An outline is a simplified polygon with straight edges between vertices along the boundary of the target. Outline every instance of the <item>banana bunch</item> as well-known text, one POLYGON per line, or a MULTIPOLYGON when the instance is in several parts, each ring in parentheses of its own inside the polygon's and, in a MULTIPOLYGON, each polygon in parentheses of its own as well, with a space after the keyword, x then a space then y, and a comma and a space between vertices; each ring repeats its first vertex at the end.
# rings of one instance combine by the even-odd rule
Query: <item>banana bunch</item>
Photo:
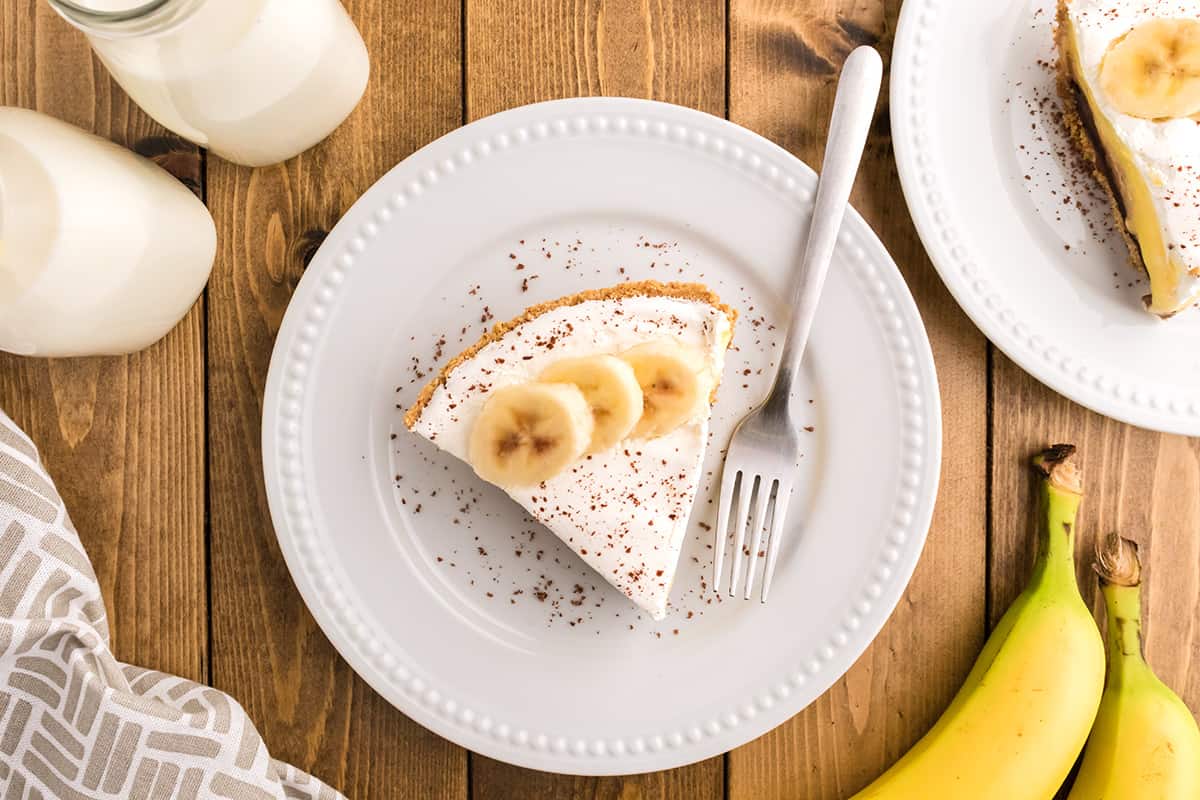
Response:
POLYGON ((1095 623, 1078 590, 1075 575, 1074 548, 1075 521, 1082 494, 1080 474, 1071 458, 1075 447, 1060 444, 1042 453, 1033 461, 1040 474, 1041 517, 1036 564, 1029 584, 1003 616, 957 695, 933 728, 886 773, 854 797, 859 800, 1050 800, 1063 783, 1085 743, 1099 706, 1104 680, 1104 646, 1095 623))
POLYGON ((1200 20, 1184 18, 1154 18, 1141 23, 1111 45, 1101 63, 1099 78, 1101 87, 1117 110, 1131 116, 1151 120, 1185 118, 1200 113, 1200 20))
POLYGON ((483 480, 507 487, 532 486, 553 477, 587 454, 603 451, 628 438, 652 438, 663 435, 696 418, 706 406, 714 381, 705 373, 702 355, 672 340, 651 341, 616 355, 603 354, 563 359, 544 370, 534 382, 504 386, 490 394, 472 428, 468 448, 468 461, 483 480))
POLYGON ((1105 690, 1080 769, 1067 800, 1188 800, 1200 797, 1200 728, 1181 699, 1156 677, 1144 660, 1141 645, 1140 565, 1135 544, 1113 533, 1097 544, 1096 566, 1107 611, 1109 667, 1105 690))
POLYGON ((1098 547, 1097 565, 1108 610, 1108 676, 1105 682, 1105 652, 1099 631, 1077 588, 1073 557, 1076 514, 1083 492, 1071 445, 1055 445, 1033 460, 1040 474, 1041 516, 1037 558, 1030 583, 1001 619, 956 697, 932 729, 888 771, 857 795, 853 800, 1051 800, 1058 793, 1086 742, 1086 752, 1068 800, 1197 800, 1200 796, 1200 730, 1183 702, 1155 677, 1141 657, 1139 583, 1140 569, 1133 544, 1114 536, 1098 547))

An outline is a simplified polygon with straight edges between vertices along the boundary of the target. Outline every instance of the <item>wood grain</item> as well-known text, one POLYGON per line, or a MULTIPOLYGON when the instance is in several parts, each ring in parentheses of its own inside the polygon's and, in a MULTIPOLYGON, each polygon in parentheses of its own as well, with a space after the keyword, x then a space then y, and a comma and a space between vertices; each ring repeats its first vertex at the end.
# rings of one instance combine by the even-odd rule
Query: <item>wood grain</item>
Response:
POLYGON ((529 800, 719 800, 724 797, 724 765, 722 757, 715 757, 687 767, 643 775, 597 778, 562 775, 523 769, 472 753, 471 800, 507 800, 514 798, 529 800))
MULTIPOLYGON (((126 357, 47 360, 0 355, 0 405, 31 435, 59 488, 97 573, 109 613, 115 655, 122 660, 200 680, 207 674, 207 630, 204 532, 204 405, 201 301, 164 340, 142 352, 126 357)), ((198 150, 170 135, 133 105, 92 55, 84 37, 38 0, 0 0, 0 103, 36 109, 150 155, 170 154, 169 165, 178 177, 198 188, 200 161, 198 150)))
POLYGON ((467 109, 469 121, 526 103, 566 97, 600 95, 651 98, 693 107, 724 116, 724 65, 725 11, 721 0, 467 0, 467 109))
MULTIPOLYGON (((721 0, 579 0, 467 0, 466 107, 470 120, 523 104, 568 96, 617 95, 657 99, 690 106, 718 115, 725 114, 724 62, 725 10, 721 0)), ((472 755, 472 800, 499 798, 722 798, 725 773, 721 757, 665 773, 619 778, 571 778, 526 770, 472 755)))
POLYGON ((460 8, 455 0, 395 3, 384 0, 355 0, 347 4, 371 53, 372 73, 366 96, 351 117, 323 144, 281 165, 249 171, 212 156, 208 161, 209 202, 220 234, 217 268, 209 288, 210 504, 211 516, 213 684, 238 698, 256 721, 272 753, 320 776, 352 797, 464 798, 467 777, 465 752, 413 723, 372 692, 338 656, 316 625, 291 582, 271 526, 261 475, 260 430, 261 402, 272 345, 288 301, 306 264, 326 233, 361 192, 404 156, 461 123, 460 8))
POLYGON ((1032 563, 1033 481, 1029 479, 1028 458, 1053 441, 1075 443, 1084 472, 1085 494, 1078 525, 1077 568, 1081 588, 1101 621, 1104 614, 1090 564, 1096 537, 1115 530, 1139 543, 1145 567, 1146 656, 1160 677, 1181 695, 1195 714, 1200 705, 1200 440, 1151 432, 1107 419, 1055 394, 997 352, 993 375, 994 416, 991 561, 993 566, 989 596, 990 617, 995 622, 1026 583, 1032 563))
MULTIPOLYGON (((986 511, 987 377, 986 342, 950 298, 928 260, 906 213, 892 156, 886 82, 852 202, 881 237, 901 269, 919 305, 933 347, 943 402, 943 457, 939 501, 924 553, 910 586, 881 635, 844 678, 794 720, 729 755, 729 798, 845 798, 875 777, 913 743, 938 716, 970 668, 984 635, 986 511)), ((882 50, 887 65, 900 4, 897 0, 833 0, 780 2, 732 0, 730 14, 730 119, 769 137, 814 166, 819 166, 838 73, 845 56, 858 44, 872 44, 882 50)))
POLYGON ((844 798, 863 785, 906 750, 938 716, 967 672, 988 629, 1024 584, 1031 561, 1029 454, 1052 441, 1074 441, 1081 450, 1088 488, 1081 521, 1080 579, 1094 608, 1099 609, 1085 555, 1096 535, 1113 528, 1139 541, 1147 568, 1147 652, 1153 667, 1196 710, 1200 703, 1200 440, 1156 434, 1102 418, 1052 393, 988 346, 952 301, 928 261, 904 208, 892 154, 885 89, 853 200, 900 265, 929 329, 942 390, 944 450, 939 501, 926 549, 912 583, 879 639, 830 691, 789 723, 731 754, 678 770, 628 778, 575 778, 530 771, 467 754, 403 717, 357 678, 320 633, 294 588, 271 530, 259 465, 261 399, 271 347, 290 294, 324 234, 364 189, 400 158, 464 121, 535 100, 597 94, 654 97, 723 115, 764 134, 815 166, 819 162, 838 69, 852 46, 868 42, 890 52, 900 0, 727 0, 698 0, 495 0, 347 1, 372 54, 372 81, 360 108, 326 143, 283 165, 251 171, 210 157, 206 174, 197 150, 165 132, 128 101, 76 33, 39 0, 0 0, 0 102, 43 110, 152 156, 207 198, 218 224, 221 248, 208 295, 163 342, 131 357, 45 361, 0 355, 0 405, 34 437, 71 510, 107 597, 118 658, 213 683, 244 703, 275 755, 315 772, 353 797, 492 798, 844 798), (205 499, 210 509, 211 622, 206 607, 205 499))

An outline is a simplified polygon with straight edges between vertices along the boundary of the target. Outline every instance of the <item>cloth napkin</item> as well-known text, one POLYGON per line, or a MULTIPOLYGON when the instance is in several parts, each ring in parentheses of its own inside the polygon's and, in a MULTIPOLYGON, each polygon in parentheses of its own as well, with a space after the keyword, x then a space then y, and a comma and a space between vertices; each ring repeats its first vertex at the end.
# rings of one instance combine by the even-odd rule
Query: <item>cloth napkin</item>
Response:
POLYGON ((51 479, 41 465, 36 448, 4 412, 0 411, 0 795, 4 798, 78 800, 109 798, 136 800, 227 798, 234 800, 344 800, 340 794, 301 771, 272 758, 242 707, 232 697, 196 682, 117 662, 109 648, 109 623, 94 571, 51 479))

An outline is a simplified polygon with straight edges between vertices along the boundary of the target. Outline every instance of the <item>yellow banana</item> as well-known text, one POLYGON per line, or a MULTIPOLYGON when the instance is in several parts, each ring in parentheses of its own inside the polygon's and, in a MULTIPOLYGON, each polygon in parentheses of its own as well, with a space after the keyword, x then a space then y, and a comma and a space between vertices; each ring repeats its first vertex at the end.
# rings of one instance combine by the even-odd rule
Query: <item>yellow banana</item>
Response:
POLYGON ((1104 680, 1104 646, 1095 623, 1079 593, 1074 570, 1074 525, 1083 490, 1070 445, 1055 445, 1033 460, 1041 475, 1040 504, 1044 523, 1040 527, 1037 558, 1030 583, 1001 619, 956 697, 931 730, 895 765, 856 796, 855 800, 1050 800, 1059 789, 1083 747, 1099 706, 1104 680))
POLYGON ((1142 656, 1140 628, 1140 567, 1135 544, 1114 534, 1098 544, 1096 565, 1107 610, 1109 665, 1105 691, 1078 775, 1067 800, 1193 800, 1200 797, 1200 728, 1180 698, 1154 675, 1142 656))

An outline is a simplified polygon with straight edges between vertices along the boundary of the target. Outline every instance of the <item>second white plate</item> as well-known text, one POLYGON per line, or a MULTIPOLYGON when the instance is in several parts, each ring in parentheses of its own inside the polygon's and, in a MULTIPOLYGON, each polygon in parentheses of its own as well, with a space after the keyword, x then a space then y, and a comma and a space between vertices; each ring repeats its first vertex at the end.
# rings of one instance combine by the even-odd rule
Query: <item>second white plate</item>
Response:
POLYGON ((426 147, 389 172, 354 205, 314 257, 288 309, 274 352, 264 402, 264 470, 272 517, 293 577, 318 622, 349 663, 395 706, 443 736, 493 758, 545 770, 598 775, 672 768, 737 747, 797 713, 845 672, 875 636, 901 595, 921 551, 933 504, 939 467, 940 421, 934 366, 920 319, 897 268, 860 217, 848 213, 802 374, 809 439, 770 604, 723 599, 706 590, 711 561, 712 484, 733 424, 766 389, 815 185, 814 173, 779 147, 724 120, 677 107, 631 99, 559 101, 513 110, 467 126, 426 147), (490 326, 539 301, 628 279, 703 280, 741 313, 715 411, 704 485, 696 505, 668 618, 659 624, 645 618, 499 491, 404 429, 401 414, 434 370, 490 326))
POLYGON ((1062 132, 1054 83, 1054 1, 908 0, 903 6, 892 63, 891 110, 896 156, 907 202, 926 249, 954 297, 990 340, 1021 367, 1058 392, 1098 412, 1145 428, 1200 436, 1200 309, 1189 309, 1164 322, 1144 311, 1141 298, 1148 290, 1144 278, 1130 267, 1124 246, 1112 228, 1107 205, 1062 132))

